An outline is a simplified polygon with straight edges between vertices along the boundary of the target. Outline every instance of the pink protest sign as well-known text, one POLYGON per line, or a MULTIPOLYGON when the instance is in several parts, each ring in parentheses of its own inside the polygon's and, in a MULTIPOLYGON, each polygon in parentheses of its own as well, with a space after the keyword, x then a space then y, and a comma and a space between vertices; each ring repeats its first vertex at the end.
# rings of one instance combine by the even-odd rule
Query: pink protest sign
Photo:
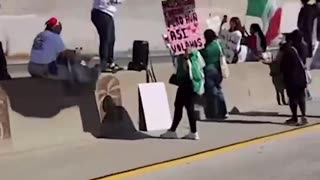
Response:
POLYGON ((162 4, 165 21, 170 44, 174 54, 179 55, 184 53, 187 47, 194 49, 200 49, 204 47, 204 41, 202 32, 199 25, 199 21, 198 16, 195 10, 195 0, 167 0, 162 2, 162 4))

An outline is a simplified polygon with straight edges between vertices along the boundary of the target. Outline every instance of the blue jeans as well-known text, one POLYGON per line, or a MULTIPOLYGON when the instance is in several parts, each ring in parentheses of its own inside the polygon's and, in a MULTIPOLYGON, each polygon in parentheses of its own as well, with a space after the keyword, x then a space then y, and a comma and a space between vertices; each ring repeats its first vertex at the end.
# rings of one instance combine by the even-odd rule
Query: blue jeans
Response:
POLYGON ((205 71, 205 77, 206 82, 205 84, 206 96, 207 104, 205 108, 205 111, 207 118, 224 118, 227 114, 227 109, 223 92, 222 91, 221 85, 222 79, 223 79, 221 74, 217 69, 213 68, 205 71))

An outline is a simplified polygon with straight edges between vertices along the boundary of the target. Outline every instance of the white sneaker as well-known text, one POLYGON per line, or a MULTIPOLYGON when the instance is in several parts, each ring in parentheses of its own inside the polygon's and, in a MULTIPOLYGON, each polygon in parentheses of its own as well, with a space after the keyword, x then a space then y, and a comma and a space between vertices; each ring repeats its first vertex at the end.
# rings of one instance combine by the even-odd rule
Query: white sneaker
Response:
POLYGON ((168 139, 177 139, 178 137, 176 132, 171 131, 167 131, 166 133, 160 135, 161 138, 168 139))
POLYGON ((228 112, 225 116, 225 119, 229 118, 229 114, 228 112))
POLYGON ((199 140, 200 138, 198 133, 194 133, 190 132, 190 133, 183 137, 183 139, 195 140, 199 140))

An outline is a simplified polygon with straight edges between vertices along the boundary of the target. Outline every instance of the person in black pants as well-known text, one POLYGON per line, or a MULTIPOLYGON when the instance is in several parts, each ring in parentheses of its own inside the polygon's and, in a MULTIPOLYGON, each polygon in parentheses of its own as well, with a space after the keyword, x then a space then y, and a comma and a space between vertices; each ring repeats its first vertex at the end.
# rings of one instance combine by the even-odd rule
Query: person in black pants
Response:
POLYGON ((292 115, 291 119, 287 120, 285 124, 292 125, 303 125, 308 123, 306 117, 306 103, 305 92, 307 85, 306 75, 305 70, 306 58, 308 53, 307 48, 303 42, 302 44, 303 35, 299 30, 295 30, 286 37, 286 43, 280 48, 283 53, 283 57, 280 63, 280 68, 283 75, 283 79, 287 92, 289 99, 289 104, 292 115), (297 111, 298 105, 302 115, 300 124, 298 121, 297 111))
POLYGON ((310 58, 313 56, 313 41, 312 41, 314 26, 314 22, 317 17, 317 9, 315 4, 308 4, 310 0, 301 0, 302 6, 298 16, 298 20, 297 25, 303 36, 303 39, 307 45, 307 57, 310 58))
POLYGON ((95 26, 99 35, 100 44, 99 45, 99 54, 101 61, 101 71, 104 72, 115 72, 119 70, 120 70, 124 69, 114 63, 114 56, 115 34, 115 25, 113 16, 117 8, 113 5, 120 3, 120 1, 112 0, 94 0, 94 6, 91 13, 91 20, 95 26))
POLYGON ((0 40, 0 80, 10 80, 11 78, 11 77, 8 72, 7 65, 6 57, 3 49, 2 43, 0 40))
POLYGON ((189 75, 188 64, 187 62, 189 58, 190 54, 190 53, 186 52, 186 54, 178 57, 177 62, 177 73, 178 89, 176 95, 175 104, 175 108, 173 122, 171 128, 165 133, 160 136, 163 138, 176 139, 177 137, 176 130, 182 118, 183 112, 183 107, 185 107, 186 108, 190 126, 190 130, 191 132, 187 135, 183 137, 185 139, 198 140, 199 136, 197 132, 195 113, 194 106, 194 99, 195 93, 193 89, 193 85, 189 75))

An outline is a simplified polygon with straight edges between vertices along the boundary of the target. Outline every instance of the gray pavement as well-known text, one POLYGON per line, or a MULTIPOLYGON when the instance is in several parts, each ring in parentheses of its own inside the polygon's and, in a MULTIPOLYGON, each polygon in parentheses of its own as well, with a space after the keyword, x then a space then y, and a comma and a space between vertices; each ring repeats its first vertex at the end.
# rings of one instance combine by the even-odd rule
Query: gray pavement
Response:
POLYGON ((191 180, 255 180, 319 180, 320 176, 320 155, 319 157, 320 147, 319 139, 320 137, 320 131, 315 132, 311 132, 297 136, 292 137, 285 139, 269 142, 231 153, 228 153, 214 158, 188 164, 185 164, 181 166, 133 178, 128 178, 128 180, 172 180, 176 179, 191 180))
MULTIPOLYGON (((23 152, 4 154, 0 154, 0 169, 1 179, 12 180, 25 178, 35 180, 41 179, 52 180, 60 179, 59 180, 69 179, 85 180, 132 169, 189 155, 208 150, 251 139, 258 137, 293 129, 295 127, 286 126, 282 124, 288 117, 289 113, 286 107, 281 107, 276 106, 256 110, 260 112, 250 112, 240 115, 233 115, 226 121, 219 122, 203 121, 199 121, 199 132, 201 137, 201 141, 169 140, 158 139, 153 137, 158 137, 161 132, 153 132, 147 135, 139 133, 133 134, 126 134, 127 137, 131 137, 132 140, 125 140, 124 138, 114 139, 86 140, 71 142, 61 145, 23 152)), ((319 114, 318 109, 320 101, 309 102, 309 114, 314 116, 309 118, 312 124, 319 122, 319 114)), ((185 118, 179 128, 178 132, 181 137, 189 131, 188 123, 185 118)), ((220 167, 229 171, 229 167, 222 164, 220 167)), ((239 163, 246 167, 247 163, 239 163)))

